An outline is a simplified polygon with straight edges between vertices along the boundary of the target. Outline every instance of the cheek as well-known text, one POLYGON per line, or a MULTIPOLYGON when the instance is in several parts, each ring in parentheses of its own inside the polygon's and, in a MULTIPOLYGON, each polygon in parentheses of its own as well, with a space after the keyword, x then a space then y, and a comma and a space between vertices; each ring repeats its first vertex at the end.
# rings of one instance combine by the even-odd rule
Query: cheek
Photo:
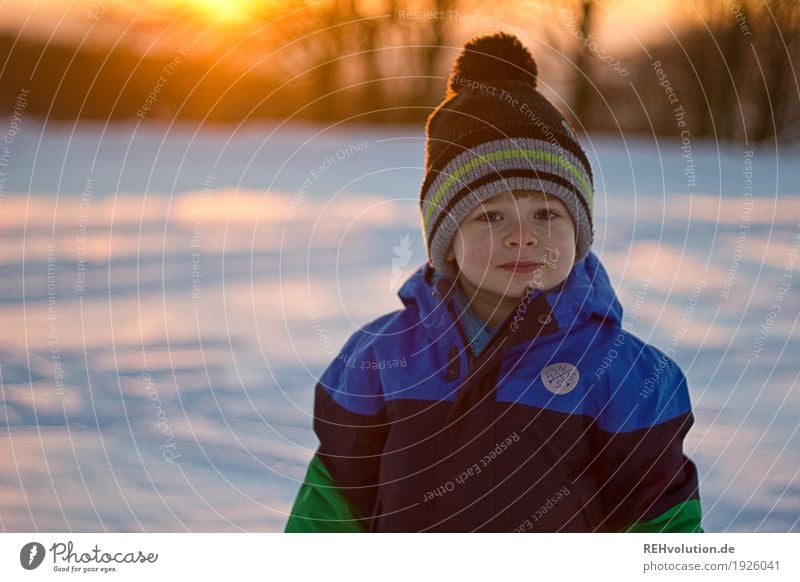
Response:
POLYGON ((465 242, 463 250, 463 256, 465 260, 472 264, 476 264, 480 265, 488 262, 491 255, 491 243, 489 237, 479 235, 470 237, 465 242))
POLYGON ((562 227, 550 229, 544 233, 545 240, 552 246, 566 247, 575 242, 575 233, 571 225, 562 225, 562 227))

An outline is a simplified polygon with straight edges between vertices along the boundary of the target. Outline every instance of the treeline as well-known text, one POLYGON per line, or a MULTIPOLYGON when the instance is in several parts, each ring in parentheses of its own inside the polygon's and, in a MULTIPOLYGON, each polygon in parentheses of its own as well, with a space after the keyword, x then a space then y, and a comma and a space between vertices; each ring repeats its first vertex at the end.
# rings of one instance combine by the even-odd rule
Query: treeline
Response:
POLYGON ((26 114, 44 118, 62 120, 117 120, 135 118, 161 118, 206 119, 210 121, 238 121, 246 117, 259 118, 284 117, 296 112, 300 92, 290 86, 279 90, 279 82, 259 72, 242 73, 212 58, 192 56, 183 57, 180 53, 161 56, 143 56, 130 48, 110 49, 98 47, 76 47, 11 36, 0 36, 0 62, 6 62, 0 77, 0 114, 10 114, 15 107, 20 90, 27 90, 26 114))
MULTIPOLYGON (((540 30, 528 36, 525 22, 478 20, 469 0, 422 0, 409 12, 397 0, 331 0, 321 3, 292 0, 284 8, 295 16, 254 15, 248 29, 202 31, 198 22, 176 25, 174 16, 134 28, 135 42, 119 42, 120 48, 74 47, 9 36, 0 37, 0 114, 12 112, 21 89, 27 90, 27 113, 52 119, 197 119, 232 122, 265 118, 337 121, 421 123, 443 95, 446 77, 460 46, 470 35, 502 29, 519 35, 536 52, 549 44, 557 55, 535 54, 537 60, 547 60, 542 84, 562 88, 569 114, 582 130, 701 137, 735 141, 790 141, 800 139, 800 85, 797 78, 800 53, 800 3, 789 0, 698 0, 690 4, 685 22, 668 40, 640 44, 626 54, 613 55, 595 39, 599 5, 592 0, 551 1, 546 18, 534 18, 540 30), (177 39, 169 50, 152 50, 152 38, 166 36, 177 39), (549 43, 532 46, 532 38, 547 38, 549 43), (561 63, 562 71, 553 71, 553 63, 561 63)), ((116 20, 129 29, 124 13, 116 20)))
MULTIPOLYGON (((589 98, 577 104, 576 114, 587 128, 595 130, 655 133, 662 135, 685 136, 687 131, 693 135, 738 142, 797 141, 800 136, 800 3, 793 0, 708 0, 692 2, 691 9, 701 16, 697 24, 678 29, 669 41, 645 46, 624 58, 625 76, 597 58, 587 59, 589 79, 597 88, 596 92, 583 91, 589 98), (597 95, 601 95, 607 103, 598 106, 597 95)), ((584 2, 591 12, 594 2, 584 2)))

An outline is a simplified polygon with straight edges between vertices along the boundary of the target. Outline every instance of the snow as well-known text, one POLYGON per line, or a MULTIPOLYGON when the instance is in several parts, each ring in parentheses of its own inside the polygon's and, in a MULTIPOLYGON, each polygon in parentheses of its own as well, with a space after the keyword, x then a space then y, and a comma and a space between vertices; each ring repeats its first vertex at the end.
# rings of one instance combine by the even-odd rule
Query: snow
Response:
MULTIPOLYGON (((423 175, 424 137, 421 127, 320 126, 279 124, 242 126, 43 124, 23 117, 0 182, 0 362, 3 406, 0 410, 0 525, 4 531, 280 531, 316 443, 311 427, 314 383, 355 328, 401 305, 394 291, 424 260, 417 200, 423 175)), ((696 139, 692 146, 696 183, 688 182, 679 141, 583 136, 597 181, 595 250, 606 265, 633 332, 664 350, 670 348, 688 376, 697 419, 686 448, 699 467, 706 531, 800 531, 800 393, 796 366, 800 235, 800 162, 796 150, 721 145, 696 139), (745 197, 745 149, 752 149, 753 197, 745 197)))

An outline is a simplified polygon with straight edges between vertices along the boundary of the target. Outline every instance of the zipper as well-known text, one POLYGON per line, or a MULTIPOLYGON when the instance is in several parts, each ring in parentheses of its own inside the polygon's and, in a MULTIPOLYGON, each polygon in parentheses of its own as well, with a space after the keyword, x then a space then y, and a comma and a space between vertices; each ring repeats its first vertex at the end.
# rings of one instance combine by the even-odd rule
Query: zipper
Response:
MULTIPOLYGON (((473 384, 477 382, 492 370, 493 366, 486 363, 491 359, 503 353, 502 344, 506 342, 510 334, 510 324, 513 318, 517 315, 518 309, 515 309, 503 322, 497 332, 485 347, 479 358, 475 358, 457 320, 455 322, 469 351, 469 364, 467 372, 467 380, 459 387, 446 422, 449 422, 462 401, 470 391, 473 384), (482 370, 477 372, 474 370, 482 370)), ((538 297, 537 293, 541 294, 540 289, 534 289, 530 296, 529 304, 533 303, 538 297)), ((452 309, 452 303, 447 306, 452 309)), ((492 391, 497 387, 493 386, 492 391)))
POLYGON ((454 324, 465 347, 468 363, 468 372, 472 366, 476 359, 471 347, 469 340, 466 335, 466 333, 462 327, 460 319, 457 314, 452 300, 447 300, 447 308, 453 319, 454 324))

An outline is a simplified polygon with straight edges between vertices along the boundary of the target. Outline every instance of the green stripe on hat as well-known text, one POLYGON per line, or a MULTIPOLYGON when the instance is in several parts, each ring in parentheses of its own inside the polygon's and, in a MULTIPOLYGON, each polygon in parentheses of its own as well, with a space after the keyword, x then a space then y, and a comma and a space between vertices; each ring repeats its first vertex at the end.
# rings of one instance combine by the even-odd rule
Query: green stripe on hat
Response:
POLYGON ((438 207, 442 197, 455 181, 459 180, 462 176, 480 166, 506 159, 522 158, 540 161, 545 161, 559 165, 573 175, 580 184, 590 208, 593 212, 593 202, 592 189, 579 169, 561 156, 546 151, 531 149, 514 148, 501 150, 485 154, 480 154, 457 168, 440 186, 428 202, 428 206, 424 213, 424 221, 427 229, 434 209, 438 207))

